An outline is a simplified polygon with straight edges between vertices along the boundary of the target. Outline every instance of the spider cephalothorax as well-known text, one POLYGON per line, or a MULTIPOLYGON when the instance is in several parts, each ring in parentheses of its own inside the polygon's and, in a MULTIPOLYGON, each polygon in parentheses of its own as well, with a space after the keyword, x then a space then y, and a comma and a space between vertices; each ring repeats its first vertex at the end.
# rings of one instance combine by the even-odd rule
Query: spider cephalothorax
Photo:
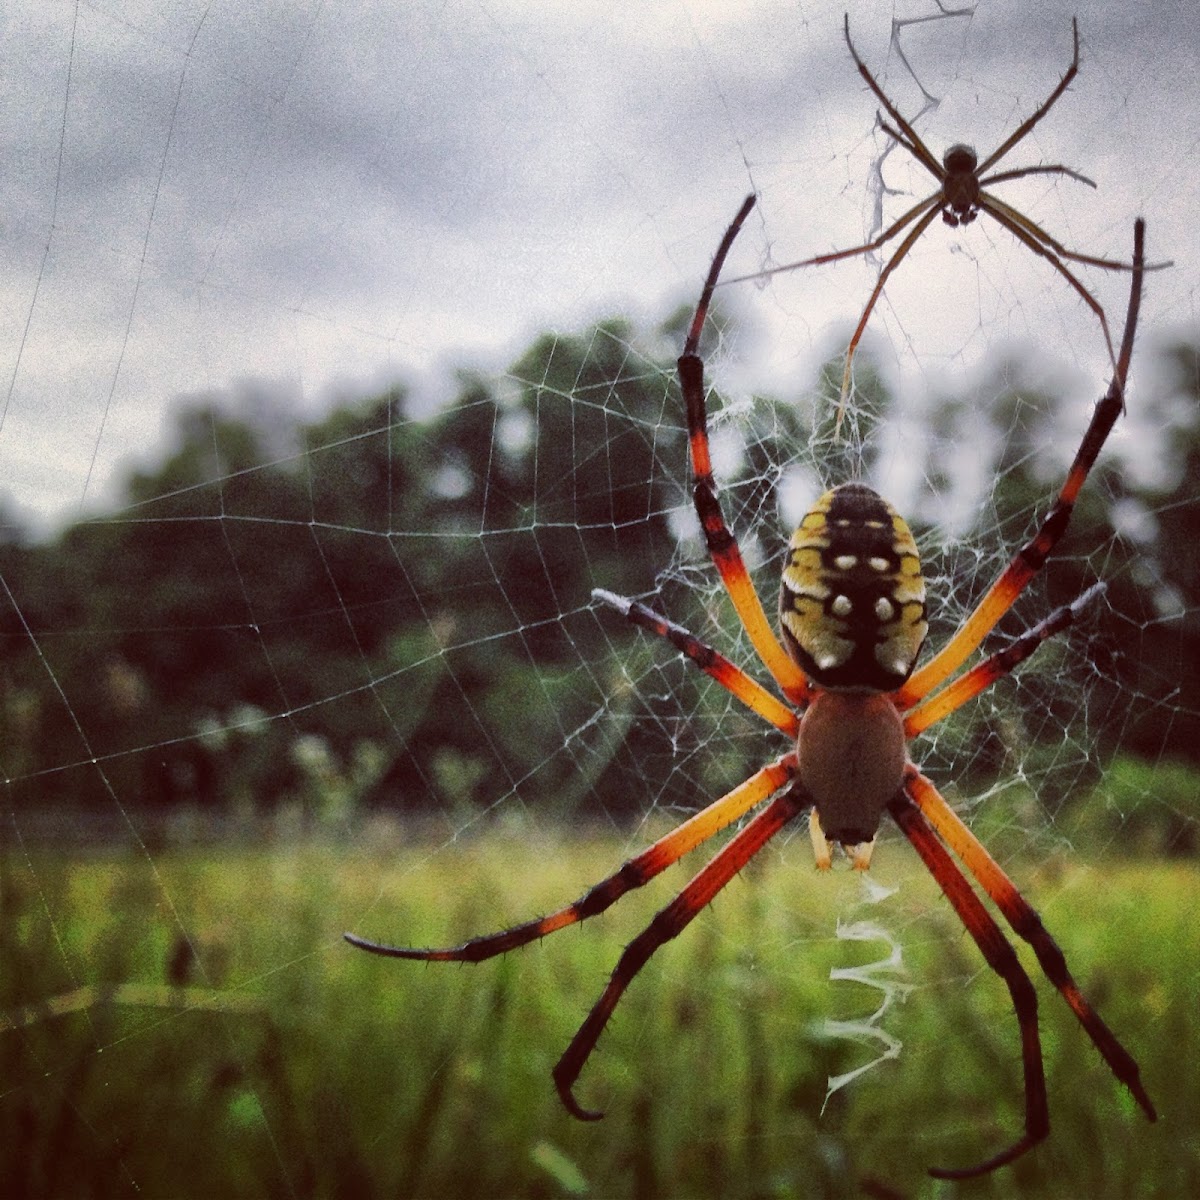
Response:
POLYGON ((1025 1089, 1025 1131, 1011 1146, 974 1167, 930 1171, 948 1179, 979 1175, 1012 1161, 1049 1134, 1049 1118, 1034 987, 1014 951, 954 860, 952 851, 1034 954, 1109 1066, 1153 1121, 1156 1115, 1134 1061, 1082 995, 1061 952, 1016 887, 910 759, 905 744, 1010 671, 1077 616, 1096 588, 956 678, 952 678, 1036 574, 1065 530, 1077 495, 1122 407, 1143 275, 1143 224, 1136 223, 1131 298, 1116 373, 1093 416, 1070 471, 1045 521, 983 597, 964 624, 922 668, 913 669, 926 634, 925 591, 913 538, 905 522, 874 490, 852 483, 823 494, 792 537, 783 574, 780 605, 783 643, 775 636, 718 501, 708 442, 703 366, 696 347, 724 259, 755 201, 749 196, 727 231, 714 261, 678 364, 688 423, 695 504, 710 554, 747 636, 785 699, 775 695, 710 646, 638 601, 597 589, 593 596, 644 629, 667 640, 791 742, 791 748, 631 859, 573 903, 547 916, 452 947, 433 949, 387 946, 347 934, 350 943, 379 955, 430 961, 477 961, 523 945, 603 911, 724 829, 750 818, 623 952, 605 988, 551 1073, 562 1101, 572 1114, 587 1121, 601 1117, 575 1100, 574 1084, 625 989, 657 948, 680 933, 773 836, 807 810, 817 866, 830 866, 833 842, 844 845, 855 867, 866 868, 881 816, 889 813, 929 869, 989 964, 1008 987, 1020 1027, 1025 1089))
POLYGON ((974 221, 978 213, 981 195, 981 186, 977 171, 978 159, 973 147, 962 143, 956 143, 949 148, 943 157, 944 175, 943 188, 946 204, 942 211, 944 223, 952 227, 969 224, 974 221))

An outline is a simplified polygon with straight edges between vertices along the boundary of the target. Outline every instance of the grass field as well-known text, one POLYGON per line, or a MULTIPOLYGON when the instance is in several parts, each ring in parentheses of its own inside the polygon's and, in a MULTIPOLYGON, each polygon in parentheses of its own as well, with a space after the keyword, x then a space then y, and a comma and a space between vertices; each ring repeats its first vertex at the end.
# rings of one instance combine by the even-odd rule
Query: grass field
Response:
POLYGON ((1016 1026, 1004 987, 986 969, 911 854, 895 839, 881 847, 873 876, 899 891, 871 906, 849 872, 817 877, 801 839, 770 851, 650 964, 627 994, 577 1087, 582 1103, 607 1109, 606 1121, 581 1125, 560 1109, 548 1072, 601 988, 622 946, 686 877, 677 869, 601 918, 490 963, 464 967, 382 961, 341 943, 342 929, 413 944, 444 944, 557 906, 620 861, 629 848, 614 842, 554 843, 497 837, 467 845, 376 854, 307 845, 82 856, 4 852, 0 924, 0 1164, 5 1196, 273 1197, 656 1196, 698 1197, 985 1196, 1185 1197, 1200 1194, 1200 873, 1192 866, 1082 864, 1071 860, 1011 865, 1067 954, 1078 980, 1139 1062, 1162 1118, 1150 1126, 1114 1080, 1053 990, 1038 978, 1053 1127, 1050 1141, 1013 1166, 973 1183, 937 1183, 924 1169, 972 1163, 1007 1144, 1020 1129, 1022 1097, 1016 1026), (824 1021, 870 1015, 881 993, 859 982, 830 982, 829 969, 886 958, 889 945, 836 939, 837 921, 874 920, 901 946, 909 996, 881 1021, 903 1050, 834 1095, 822 1113, 827 1077, 867 1062, 879 1049, 821 1035, 824 1021))

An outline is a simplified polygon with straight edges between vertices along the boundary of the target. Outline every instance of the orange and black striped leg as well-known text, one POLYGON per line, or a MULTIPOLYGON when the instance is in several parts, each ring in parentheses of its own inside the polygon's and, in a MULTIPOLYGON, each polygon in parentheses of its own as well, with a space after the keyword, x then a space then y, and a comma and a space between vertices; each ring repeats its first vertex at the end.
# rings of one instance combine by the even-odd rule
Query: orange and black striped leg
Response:
POLYGON ((889 811, 938 883, 990 967, 1002 978, 1010 992, 1021 1034, 1025 1098, 1025 1135, 1010 1147, 982 1163, 969 1168, 949 1169, 933 1168, 928 1172, 936 1178, 959 1179, 980 1176, 1016 1160, 1049 1134, 1048 1103, 1038 1028, 1036 992, 1016 953, 935 834, 934 830, 908 795, 901 791, 889 804, 889 811))
POLYGON ((1045 928, 1038 914, 1019 892, 1015 885, 927 779, 911 766, 906 774, 906 790, 938 834, 950 847, 992 899, 1016 934, 1031 945, 1046 976, 1064 998, 1118 1080, 1125 1085, 1151 1121, 1157 1120, 1156 1110, 1141 1082, 1137 1063, 1097 1014, 1083 995, 1068 968, 1063 953, 1045 928))
POLYGON ((1144 269, 1144 221, 1135 221, 1134 251, 1130 301, 1116 371, 1107 392, 1098 403, 1058 497, 1032 540, 1026 544, 994 583, 960 629, 929 662, 915 672, 894 696, 900 710, 908 709, 950 677, 983 640, 1041 568, 1067 529, 1077 496, 1124 405, 1125 388, 1140 304, 1144 269))
POLYGON ((592 596, 616 610, 634 624, 666 639, 684 655, 750 709, 793 739, 798 735, 799 719, 795 713, 723 655, 701 641, 681 626, 667 619, 640 602, 600 589, 593 589, 592 596))
POLYGON ((690 922, 774 835, 807 806, 797 788, 789 788, 774 799, 769 806, 755 817, 696 875, 673 901, 658 913, 647 928, 625 948, 603 992, 553 1070, 553 1077, 563 1105, 580 1120, 598 1120, 603 1113, 582 1108, 574 1097, 572 1089, 608 1020, 627 986, 659 947, 679 934, 690 922))
POLYGON ((740 550, 722 515, 713 478, 707 431, 702 361, 697 352, 701 331, 719 274, 732 243, 753 206, 756 197, 748 196, 725 234, 714 259, 677 366, 687 413, 691 459, 694 479, 694 502, 712 560, 723 580, 739 618, 759 656, 788 699, 799 707, 807 693, 807 681, 801 669, 789 656, 772 629, 745 566, 740 550))
POLYGON ((526 944, 604 911, 627 892, 642 886, 669 866, 739 818, 788 783, 796 772, 796 755, 792 751, 762 769, 620 867, 618 871, 596 885, 575 902, 554 913, 490 935, 481 936, 454 947, 438 949, 400 947, 371 942, 348 932, 344 939, 356 947, 383 956, 413 960, 477 962, 526 944))
POLYGON ((1077 621, 1085 608, 1106 589, 1106 584, 1101 582, 1092 586, 1072 603, 1056 609, 1040 623, 909 711, 904 719, 905 736, 911 738, 952 713, 995 682, 1007 675, 1028 658, 1048 639, 1077 621))

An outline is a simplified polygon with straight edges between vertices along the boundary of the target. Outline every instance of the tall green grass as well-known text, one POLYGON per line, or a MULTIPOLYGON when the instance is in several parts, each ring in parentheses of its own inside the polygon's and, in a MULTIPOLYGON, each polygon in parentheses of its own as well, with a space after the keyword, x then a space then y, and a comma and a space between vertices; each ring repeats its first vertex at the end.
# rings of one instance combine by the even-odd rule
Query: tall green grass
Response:
POLYGON ((1064 949, 1084 989, 1138 1060, 1162 1118, 1151 1127, 1124 1094, 1052 989, 1039 983, 1053 1126, 1050 1141, 1013 1166, 973 1183, 936 1183, 926 1167, 969 1164, 1007 1144, 1021 1129, 1022 1097, 1017 1031, 1004 987, 985 968, 931 882, 897 840, 881 846, 873 876, 899 891, 871 906, 849 872, 818 877, 801 841, 769 851, 649 965, 628 992, 577 1087, 582 1103, 606 1109, 606 1121, 581 1125, 560 1109, 548 1072, 605 981, 623 945, 687 877, 679 868, 600 918, 490 963, 458 967, 377 960, 342 944, 342 929, 413 944, 448 943, 557 906, 616 865, 631 847, 611 841, 550 842, 498 836, 469 845, 368 854, 308 846, 4 859, 0 907, 0 1169, 4 1196, 436 1197, 1187 1196, 1200 1194, 1200 872, 1188 865, 1031 864, 1012 867, 1064 949), (880 998, 871 987, 829 980, 829 969, 884 957, 887 945, 837 940, 836 923, 869 917, 901 945, 912 994, 882 1021, 904 1049, 824 1102, 827 1077, 868 1061, 873 1049, 821 1036, 823 1021, 869 1015, 880 998))

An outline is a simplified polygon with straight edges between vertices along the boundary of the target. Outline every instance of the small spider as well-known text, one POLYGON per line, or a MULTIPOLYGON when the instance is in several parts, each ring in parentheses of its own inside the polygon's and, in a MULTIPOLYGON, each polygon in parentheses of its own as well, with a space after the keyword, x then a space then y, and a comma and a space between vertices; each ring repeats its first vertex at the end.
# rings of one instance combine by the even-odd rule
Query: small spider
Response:
POLYGON ((989 965, 1008 986, 1019 1025, 1024 1073, 1025 1132, 1013 1145, 974 1167, 930 1171, 940 1178, 982 1175, 1019 1157, 1049 1134, 1048 1104, 1033 985, 1005 936, 949 854, 953 851, 1036 957, 1118 1079, 1126 1086, 1151 1120, 1157 1119, 1135 1062, 1083 996, 1055 942, 1012 882, 908 756, 906 743, 1014 669, 1047 639, 1073 622, 1100 584, 955 679, 950 680, 1037 574, 1067 528, 1075 500, 1122 407, 1142 284, 1144 225, 1137 221, 1130 303, 1116 373, 1094 413, 1057 499, 1039 529, 992 585, 963 625, 930 661, 913 673, 927 630, 925 591, 916 545, 906 522, 880 495, 861 483, 846 483, 822 495, 791 537, 779 598, 783 642, 775 637, 717 498, 709 448, 700 335, 724 259, 755 201, 749 196, 717 251, 678 365, 687 414, 695 503, 710 555, 751 642, 786 703, 714 649, 639 602, 598 589, 593 595, 642 628, 664 639, 792 742, 792 748, 684 822, 563 909, 448 949, 384 946, 347 933, 348 942, 371 953, 411 960, 475 962, 508 951, 600 913, 763 804, 622 954, 603 992, 552 1071, 559 1095, 573 1116, 592 1121, 603 1114, 582 1108, 573 1094, 575 1083, 625 989, 659 946, 678 935, 773 836, 806 810, 817 866, 830 867, 834 842, 841 845, 856 868, 866 870, 883 813, 893 818, 939 884, 989 965))
MULTIPOLYGON (((1028 248, 1051 263, 1092 310, 1100 322, 1110 359, 1115 367, 1116 359, 1104 308, 1062 260, 1066 259, 1111 270, 1131 270, 1131 264, 1072 252, 1018 210, 984 189, 989 185, 1037 174, 1059 174, 1095 187, 1093 180, 1062 164, 1030 166, 985 174, 1032 131, 1065 91, 1079 70, 1079 43, 1077 23, 1073 18, 1073 57, 1070 66, 1047 100, 981 163, 973 147, 959 142, 947 149, 941 164, 889 99, 857 53, 851 40, 847 13, 844 28, 846 42, 859 72, 899 129, 879 118, 880 128, 905 149, 939 182, 938 190, 908 210, 872 241, 849 249, 836 251, 725 281, 726 285, 858 256, 879 249, 916 221, 880 274, 855 328, 846 354, 837 419, 839 429, 850 387, 853 359, 870 315, 888 278, 939 212, 950 227, 970 225, 981 211, 988 213, 1028 248)), ((1144 265, 1143 270, 1162 269, 1171 263, 1144 265)))

